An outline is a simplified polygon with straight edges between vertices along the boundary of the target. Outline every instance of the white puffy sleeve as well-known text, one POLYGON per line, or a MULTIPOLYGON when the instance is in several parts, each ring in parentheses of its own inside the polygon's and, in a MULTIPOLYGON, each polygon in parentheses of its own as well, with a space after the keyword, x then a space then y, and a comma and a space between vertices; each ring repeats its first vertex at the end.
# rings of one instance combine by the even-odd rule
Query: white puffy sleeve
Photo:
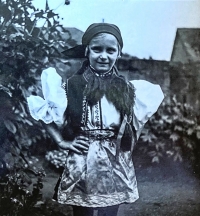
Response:
POLYGON ((27 98, 28 105, 30 112, 31 116, 36 120, 41 120, 47 124, 54 122, 59 125, 63 123, 63 118, 67 105, 67 100, 65 91, 63 87, 62 86, 62 79, 60 75, 56 72, 55 68, 50 67, 50 68, 43 70, 41 77, 42 86, 42 90, 44 98, 44 100, 42 97, 38 96, 34 96, 32 95, 27 98))
POLYGON ((164 95, 159 85, 156 85, 144 80, 133 80, 135 81, 130 81, 134 86, 136 90, 135 93, 136 96, 135 101, 134 110, 133 123, 135 128, 137 132, 137 137, 139 138, 140 133, 144 126, 144 125, 148 120, 157 110, 161 103, 164 98, 164 95))

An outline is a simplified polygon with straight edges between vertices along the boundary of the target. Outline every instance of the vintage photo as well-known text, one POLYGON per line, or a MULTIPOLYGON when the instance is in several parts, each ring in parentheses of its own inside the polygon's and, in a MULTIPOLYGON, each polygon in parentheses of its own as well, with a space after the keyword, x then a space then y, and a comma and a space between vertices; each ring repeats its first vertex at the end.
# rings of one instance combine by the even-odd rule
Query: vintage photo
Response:
POLYGON ((200 215, 200 113, 200 74, 200 2, 196 0, 98 0, 94 1, 74 0, 1 0, 0 5, 1 40, 0 45, 0 120, 0 215, 5 216, 121 216, 166 216, 170 215, 195 216, 200 215))

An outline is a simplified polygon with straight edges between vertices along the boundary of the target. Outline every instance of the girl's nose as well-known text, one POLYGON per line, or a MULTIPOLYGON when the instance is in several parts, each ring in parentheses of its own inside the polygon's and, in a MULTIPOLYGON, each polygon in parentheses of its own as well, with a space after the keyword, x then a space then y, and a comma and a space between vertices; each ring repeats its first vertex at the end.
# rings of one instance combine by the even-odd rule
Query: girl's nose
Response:
POLYGON ((102 52, 100 56, 101 61, 102 60, 106 60, 107 58, 107 54, 104 52, 102 52))

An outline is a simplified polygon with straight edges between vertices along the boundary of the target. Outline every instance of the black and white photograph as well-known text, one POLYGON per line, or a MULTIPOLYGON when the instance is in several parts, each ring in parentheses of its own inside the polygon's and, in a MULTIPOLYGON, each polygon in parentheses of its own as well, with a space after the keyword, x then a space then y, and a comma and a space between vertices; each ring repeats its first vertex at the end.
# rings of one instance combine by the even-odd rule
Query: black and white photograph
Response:
POLYGON ((0 168, 0 216, 172 216, 200 216, 200 58, 200 0, 56 0, 0 0, 0 168))

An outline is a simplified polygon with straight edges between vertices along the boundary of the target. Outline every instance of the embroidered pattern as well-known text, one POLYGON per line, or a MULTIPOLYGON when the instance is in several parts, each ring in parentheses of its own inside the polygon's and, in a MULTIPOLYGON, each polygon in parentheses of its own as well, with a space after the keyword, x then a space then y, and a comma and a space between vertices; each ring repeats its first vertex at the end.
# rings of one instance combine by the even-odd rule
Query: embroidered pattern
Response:
POLYGON ((86 70, 84 74, 83 75, 83 76, 87 82, 92 74, 93 74, 98 77, 103 77, 101 78, 106 77, 107 77, 113 74, 113 70, 109 71, 105 73, 100 74, 95 72, 91 67, 90 68, 89 66, 90 70, 86 70))
MULTIPOLYGON (((118 161, 114 160, 116 152, 116 142, 115 138, 107 138, 107 134, 100 139, 91 133, 92 137, 89 143, 90 147, 87 154, 69 154, 66 160, 65 169, 62 176, 61 183, 58 189, 58 202, 66 204, 77 205, 92 207, 101 207, 111 205, 115 205, 126 202, 133 202, 138 199, 137 181, 136 180, 132 159, 130 158, 131 152, 120 152, 118 161)), ((108 130, 108 135, 111 134, 108 130)))
POLYGON ((94 116, 96 129, 101 129, 100 118, 100 111, 99 113, 100 110, 99 105, 99 101, 94 107, 94 116))
POLYGON ((66 96, 67 95, 67 91, 66 86, 67 88, 67 83, 65 82, 63 82, 61 86, 65 91, 66 96))
POLYGON ((86 120, 87 108, 87 103, 86 96, 83 97, 82 108, 82 115, 81 124, 84 125, 86 124, 86 120))

